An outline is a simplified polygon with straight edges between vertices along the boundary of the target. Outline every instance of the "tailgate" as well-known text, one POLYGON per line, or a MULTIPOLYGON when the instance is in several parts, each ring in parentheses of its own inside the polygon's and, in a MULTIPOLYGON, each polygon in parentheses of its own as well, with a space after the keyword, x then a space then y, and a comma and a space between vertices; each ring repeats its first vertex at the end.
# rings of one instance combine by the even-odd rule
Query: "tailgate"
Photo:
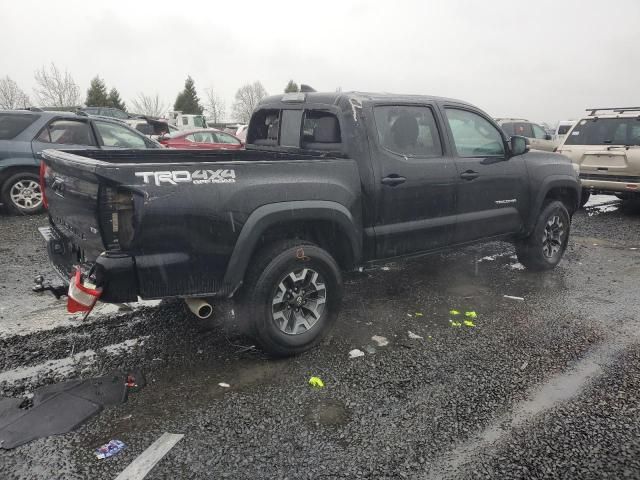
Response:
POLYGON ((98 161, 54 150, 45 150, 42 155, 45 166, 41 171, 44 183, 44 191, 48 206, 48 211, 52 222, 60 234, 93 258, 106 249, 101 235, 99 213, 99 203, 101 178, 96 174, 98 161))

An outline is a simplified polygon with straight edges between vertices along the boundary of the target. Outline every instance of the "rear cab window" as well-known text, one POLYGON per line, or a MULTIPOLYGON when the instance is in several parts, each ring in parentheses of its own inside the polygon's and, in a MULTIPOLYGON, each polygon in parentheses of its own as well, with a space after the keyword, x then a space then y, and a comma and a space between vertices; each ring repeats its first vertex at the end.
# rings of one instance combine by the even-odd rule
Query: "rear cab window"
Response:
POLYGON ((10 140, 16 137, 39 118, 39 115, 27 113, 14 114, 0 113, 0 140, 10 140))

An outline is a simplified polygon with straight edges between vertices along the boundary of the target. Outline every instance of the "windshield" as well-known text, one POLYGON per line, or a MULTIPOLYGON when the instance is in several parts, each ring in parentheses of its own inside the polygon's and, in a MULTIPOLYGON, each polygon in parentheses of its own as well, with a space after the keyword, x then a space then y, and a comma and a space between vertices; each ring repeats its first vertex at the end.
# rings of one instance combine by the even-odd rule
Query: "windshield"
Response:
POLYGON ((194 122, 194 126, 201 128, 207 128, 208 126, 206 122, 206 118, 203 116, 194 116, 193 118, 194 122))
POLYGON ((629 118, 589 118, 579 121, 565 141, 565 145, 640 145, 640 122, 636 116, 629 118))

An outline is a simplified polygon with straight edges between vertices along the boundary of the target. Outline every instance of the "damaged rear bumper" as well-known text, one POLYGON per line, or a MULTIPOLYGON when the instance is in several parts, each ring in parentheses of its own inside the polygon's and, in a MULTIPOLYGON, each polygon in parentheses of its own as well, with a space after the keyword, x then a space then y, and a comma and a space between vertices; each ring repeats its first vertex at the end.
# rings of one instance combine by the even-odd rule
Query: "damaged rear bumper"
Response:
POLYGON ((40 227, 39 231, 45 240, 51 265, 67 287, 77 268, 81 270, 82 274, 87 276, 91 275, 95 280, 95 284, 103 290, 100 300, 109 303, 117 303, 134 302, 138 300, 138 285, 134 258, 128 254, 116 252, 104 252, 98 256, 94 262, 83 261, 83 256, 81 251, 51 227, 40 227))

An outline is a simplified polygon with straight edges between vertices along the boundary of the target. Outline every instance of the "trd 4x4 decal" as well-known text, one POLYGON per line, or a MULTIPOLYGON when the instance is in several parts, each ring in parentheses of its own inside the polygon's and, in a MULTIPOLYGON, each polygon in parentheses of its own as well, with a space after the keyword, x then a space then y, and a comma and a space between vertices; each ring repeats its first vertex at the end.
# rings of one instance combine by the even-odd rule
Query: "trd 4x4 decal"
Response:
POLYGON ((205 184, 222 183, 235 183, 235 171, 232 169, 220 169, 218 170, 197 170, 193 172, 184 170, 176 171, 157 171, 135 172, 135 176, 142 177, 145 184, 153 183, 157 186, 164 184, 168 184, 175 185, 179 183, 205 184))

